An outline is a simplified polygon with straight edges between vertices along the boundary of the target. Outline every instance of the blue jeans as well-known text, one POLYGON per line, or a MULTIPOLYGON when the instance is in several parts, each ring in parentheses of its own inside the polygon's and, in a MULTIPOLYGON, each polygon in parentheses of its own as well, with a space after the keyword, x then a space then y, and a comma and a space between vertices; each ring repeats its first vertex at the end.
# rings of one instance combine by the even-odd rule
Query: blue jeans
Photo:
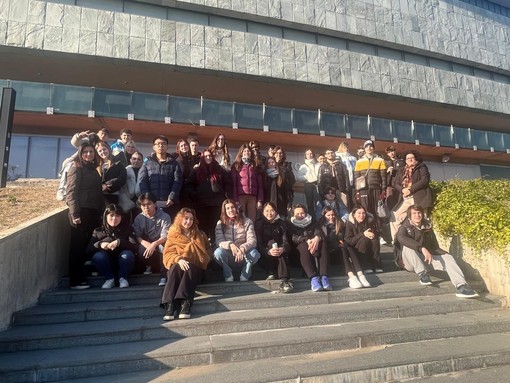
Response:
POLYGON ((244 259, 242 263, 236 263, 232 251, 218 247, 214 252, 214 259, 217 263, 223 267, 223 272, 224 278, 229 278, 233 276, 231 264, 241 264, 242 268, 241 275, 248 279, 251 277, 252 270, 252 266, 259 260, 260 256, 259 252, 254 248, 250 250, 244 255, 244 259))
POLYGON ((135 257, 132 251, 128 250, 124 250, 120 252, 117 256, 111 255, 107 252, 103 250, 100 250, 94 254, 92 258, 92 261, 94 265, 107 280, 115 277, 113 269, 113 265, 118 264, 118 277, 126 279, 129 274, 133 271, 135 263, 135 257))

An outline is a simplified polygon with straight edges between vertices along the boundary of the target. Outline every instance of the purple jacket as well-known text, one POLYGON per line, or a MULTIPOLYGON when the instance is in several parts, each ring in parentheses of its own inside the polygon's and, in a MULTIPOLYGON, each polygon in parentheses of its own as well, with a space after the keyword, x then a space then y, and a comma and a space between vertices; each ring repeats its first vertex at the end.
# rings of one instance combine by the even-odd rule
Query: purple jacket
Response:
POLYGON ((233 166, 231 172, 233 187, 233 199, 237 201, 240 195, 253 195, 257 197, 257 201, 264 201, 263 188, 263 181, 262 174, 256 170, 252 164, 249 165, 243 164, 241 170, 237 171, 233 166))

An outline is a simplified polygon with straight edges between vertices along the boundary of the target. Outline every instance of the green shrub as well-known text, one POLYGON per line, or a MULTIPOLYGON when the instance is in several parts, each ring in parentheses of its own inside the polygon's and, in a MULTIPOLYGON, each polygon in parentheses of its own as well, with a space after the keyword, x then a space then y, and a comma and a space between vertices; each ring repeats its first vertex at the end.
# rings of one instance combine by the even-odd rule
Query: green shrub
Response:
POLYGON ((490 180, 476 179, 474 180, 455 180, 444 182, 436 182, 430 183, 435 195, 435 202, 432 217, 436 230, 442 235, 448 237, 455 235, 460 235, 466 244, 476 250, 485 250, 492 249, 505 254, 506 247, 510 244, 510 180, 490 180))

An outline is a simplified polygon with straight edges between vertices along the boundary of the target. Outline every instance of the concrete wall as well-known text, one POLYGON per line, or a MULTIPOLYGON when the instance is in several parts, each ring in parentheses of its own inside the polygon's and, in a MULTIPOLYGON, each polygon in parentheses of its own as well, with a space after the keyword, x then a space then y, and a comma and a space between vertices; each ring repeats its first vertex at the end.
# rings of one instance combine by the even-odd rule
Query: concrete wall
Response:
MULTIPOLYGON (((31 0, 0 0, 0 45, 30 49, 140 61, 156 64, 234 73, 243 76, 259 76, 267 78, 310 83, 372 93, 391 95, 424 101, 437 102, 500 113, 510 114, 510 85, 473 76, 386 58, 276 37, 123 13, 31 0)), ((354 36, 368 42, 393 46, 406 46, 420 53, 459 59, 467 64, 508 72, 510 68, 510 36, 506 18, 456 1, 431 0, 423 1, 329 1, 277 0, 209 1, 197 0, 205 12, 231 11, 232 17, 243 18, 264 17, 273 24, 305 29, 310 26, 316 30, 342 37, 354 36)))
POLYGON ((60 278, 68 273, 67 258, 69 247, 70 228, 67 217, 67 208, 56 210, 24 224, 12 230, 12 233, 0 239, 0 330, 5 329, 11 323, 11 316, 15 312, 36 304, 40 293, 57 286, 60 278))

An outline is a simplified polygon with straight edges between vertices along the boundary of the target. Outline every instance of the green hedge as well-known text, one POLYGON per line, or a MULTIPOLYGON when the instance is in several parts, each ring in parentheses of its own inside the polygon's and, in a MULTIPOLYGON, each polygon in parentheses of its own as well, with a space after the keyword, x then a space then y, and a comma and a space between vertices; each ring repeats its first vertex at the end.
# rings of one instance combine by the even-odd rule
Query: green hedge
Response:
POLYGON ((456 235, 462 236, 464 242, 476 250, 483 250, 492 249, 503 254, 510 243, 510 180, 490 180, 476 179, 474 180, 455 180, 443 182, 432 182, 431 186, 435 195, 435 202, 432 217, 435 229, 444 236, 449 237, 456 235))

